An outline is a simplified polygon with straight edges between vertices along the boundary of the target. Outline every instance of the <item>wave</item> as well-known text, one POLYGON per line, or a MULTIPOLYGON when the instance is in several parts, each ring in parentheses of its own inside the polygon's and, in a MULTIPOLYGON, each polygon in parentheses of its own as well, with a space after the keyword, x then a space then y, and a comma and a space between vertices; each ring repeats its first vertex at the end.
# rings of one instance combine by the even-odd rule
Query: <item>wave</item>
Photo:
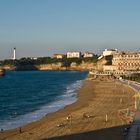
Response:
POLYGON ((17 116, 14 118, 9 119, 11 120, 0 120, 0 129, 2 129, 6 130, 15 128, 20 127, 29 123, 36 121, 40 119, 49 113, 55 112, 59 110, 60 109, 64 108, 65 106, 73 103, 76 102, 77 98, 76 99, 77 91, 80 87, 81 88, 83 81, 81 80, 79 80, 74 83, 70 85, 69 84, 66 88, 66 91, 55 99, 56 100, 52 102, 41 107, 37 110, 23 115, 19 115, 19 116, 15 113, 17 116))

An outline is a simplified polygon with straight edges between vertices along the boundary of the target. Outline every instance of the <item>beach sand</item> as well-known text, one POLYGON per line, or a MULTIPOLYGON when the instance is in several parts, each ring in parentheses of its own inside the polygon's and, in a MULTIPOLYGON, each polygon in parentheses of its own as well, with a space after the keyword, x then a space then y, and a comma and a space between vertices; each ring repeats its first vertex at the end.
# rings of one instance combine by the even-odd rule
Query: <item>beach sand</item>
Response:
POLYGON ((130 122, 133 118, 134 114, 134 99, 133 97, 135 93, 132 89, 128 87, 128 86, 113 80, 85 80, 82 88, 78 92, 77 98, 77 102, 76 102, 71 105, 66 106, 65 108, 58 111, 54 113, 50 113, 40 120, 21 127, 21 129, 17 128, 12 130, 6 131, 0 133, 0 140, 40 140, 38 139, 47 140, 47 139, 54 140, 65 140, 69 139, 74 140, 88 140, 92 139, 97 140, 123 140, 125 136, 123 131, 125 127, 129 126, 130 122), (128 114, 128 108, 131 110, 128 114), (69 120, 66 119, 69 115, 69 120), (119 110, 121 110, 120 112, 119 114, 119 110))

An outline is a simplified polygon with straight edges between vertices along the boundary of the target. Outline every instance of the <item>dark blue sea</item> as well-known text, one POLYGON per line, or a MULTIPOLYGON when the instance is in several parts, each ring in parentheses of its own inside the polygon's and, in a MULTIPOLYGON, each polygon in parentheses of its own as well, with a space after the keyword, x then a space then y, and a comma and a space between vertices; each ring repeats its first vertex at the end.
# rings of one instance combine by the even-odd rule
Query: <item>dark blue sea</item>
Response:
POLYGON ((87 74, 86 72, 68 71, 10 71, 8 72, 7 72, 5 77, 0 77, 0 129, 9 129, 18 127, 26 124, 40 119, 48 113, 57 111, 67 105, 72 103, 76 101, 77 90, 82 86, 82 81, 86 78, 87 74))

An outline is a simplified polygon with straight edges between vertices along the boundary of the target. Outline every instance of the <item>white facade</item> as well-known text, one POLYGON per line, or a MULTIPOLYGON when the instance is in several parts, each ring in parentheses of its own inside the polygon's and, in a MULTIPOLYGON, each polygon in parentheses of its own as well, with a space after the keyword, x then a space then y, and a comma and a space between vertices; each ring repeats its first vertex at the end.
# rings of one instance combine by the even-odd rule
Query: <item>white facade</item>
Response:
POLYGON ((113 55, 112 65, 117 67, 117 70, 122 71, 140 71, 140 52, 128 52, 124 53, 126 52, 123 52, 119 53, 113 55))
POLYGON ((80 58, 81 56, 81 52, 67 52, 67 58, 80 58))
POLYGON ((112 72, 116 71, 116 66, 109 65, 105 65, 103 66, 103 70, 104 72, 108 71, 112 72))
POLYGON ((103 56, 107 56, 112 55, 117 52, 117 49, 105 49, 103 52, 103 56))
POLYGON ((63 54, 54 54, 54 58, 61 59, 66 55, 63 54))
POLYGON ((84 58, 91 58, 95 55, 94 54, 89 52, 85 52, 83 55, 84 58))
POLYGON ((36 60, 37 60, 37 57, 32 57, 29 59, 36 60))
POLYGON ((104 57, 102 55, 98 57, 98 60, 102 59, 104 57))

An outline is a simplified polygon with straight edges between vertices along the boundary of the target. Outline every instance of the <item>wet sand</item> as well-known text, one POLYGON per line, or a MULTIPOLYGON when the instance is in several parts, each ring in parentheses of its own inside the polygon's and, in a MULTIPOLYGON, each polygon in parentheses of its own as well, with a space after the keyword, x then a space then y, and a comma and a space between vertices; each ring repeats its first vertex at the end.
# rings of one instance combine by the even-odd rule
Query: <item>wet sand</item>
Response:
POLYGON ((134 99, 133 97, 135 93, 132 89, 127 86, 117 82, 113 80, 86 80, 82 88, 78 92, 77 102, 65 107, 65 108, 58 111, 54 113, 51 113, 47 115, 39 121, 31 123, 23 127, 7 131, 1 132, 0 135, 0 140, 34 140, 45 139, 43 140, 52 139, 75 139, 75 140, 79 139, 109 140, 119 140, 124 139, 123 128, 130 124, 135 114, 134 109, 134 99), (67 120, 68 115, 69 119, 67 120), (127 111, 128 109, 129 113, 127 111))

